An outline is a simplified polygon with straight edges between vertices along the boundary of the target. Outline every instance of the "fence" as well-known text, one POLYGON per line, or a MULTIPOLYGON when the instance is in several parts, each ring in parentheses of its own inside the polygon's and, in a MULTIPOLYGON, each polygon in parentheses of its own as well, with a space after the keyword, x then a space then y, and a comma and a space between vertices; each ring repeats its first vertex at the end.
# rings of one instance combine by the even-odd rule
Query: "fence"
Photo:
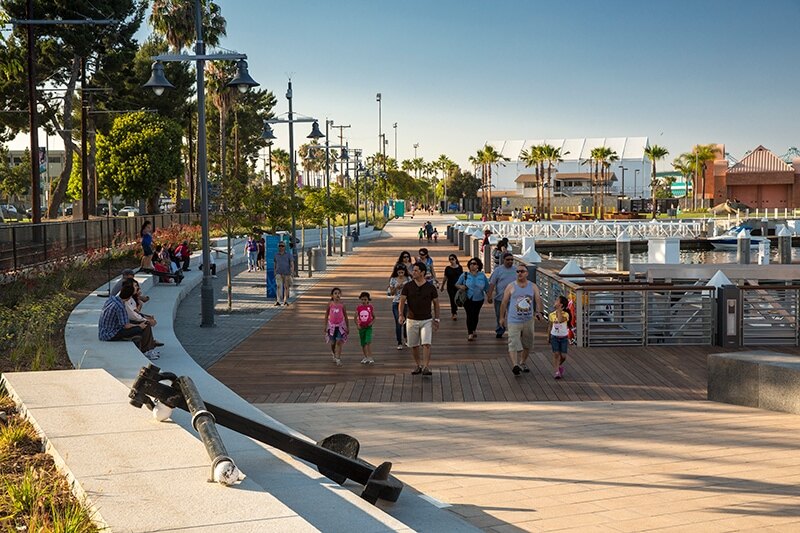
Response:
POLYGON ((537 223, 521 222, 464 222, 458 223, 462 229, 472 226, 481 230, 490 229, 495 236, 508 238, 514 240, 520 240, 524 237, 534 237, 537 241, 554 240, 558 241, 571 240, 615 240, 621 231, 625 230, 632 240, 646 240, 656 237, 675 237, 685 239, 694 239, 700 236, 707 223, 699 220, 667 220, 655 222, 642 220, 621 221, 604 221, 582 222, 577 221, 561 222, 541 222, 537 223))
POLYGON ((172 213, 131 217, 113 217, 99 218, 86 221, 54 222, 38 224, 14 224, 0 226, 0 272, 5 272, 84 253, 89 250, 107 246, 112 240, 118 242, 133 242, 140 238, 139 234, 142 223, 146 220, 152 221, 154 229, 180 224, 198 223, 197 213, 172 213))
POLYGON ((783 345, 796 346, 800 344, 800 338, 798 334, 798 316, 800 296, 800 286, 745 286, 740 288, 742 315, 742 345, 756 346, 769 345, 783 345))
POLYGON ((711 345, 714 341, 715 331, 715 288, 694 286, 622 285, 582 285, 568 281, 548 270, 537 270, 537 282, 545 309, 552 310, 554 301, 561 294, 575 301, 577 344, 582 346, 703 345, 711 345))

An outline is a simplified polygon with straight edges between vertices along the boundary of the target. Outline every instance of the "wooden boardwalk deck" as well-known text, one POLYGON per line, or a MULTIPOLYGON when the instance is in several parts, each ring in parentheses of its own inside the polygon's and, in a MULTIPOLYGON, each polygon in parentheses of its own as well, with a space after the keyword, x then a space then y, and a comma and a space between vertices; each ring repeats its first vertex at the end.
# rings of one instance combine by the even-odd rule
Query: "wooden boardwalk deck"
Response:
MULTIPOLYGON (((414 256, 420 245, 415 235, 420 219, 392 223, 393 235, 362 246, 328 277, 211 367, 209 372, 251 403, 358 402, 422 402, 636 400, 700 400, 706 398, 706 355, 724 350, 716 347, 644 347, 570 348, 566 377, 558 382, 552 378, 544 325, 538 326, 535 351, 529 362, 531 373, 513 376, 508 358, 506 339, 495 339, 493 306, 483 306, 477 341, 467 342, 463 310, 459 310, 459 321, 451 321, 446 293, 442 293, 442 326, 433 339, 432 377, 413 376, 410 349, 396 350, 391 302, 385 293, 391 270, 401 250, 409 250, 414 256), (345 346, 342 367, 334 366, 323 335, 325 307, 333 286, 341 288, 351 319, 361 290, 370 291, 376 312, 373 349, 376 365, 360 365, 362 356, 355 331, 345 346)), ((440 273, 454 247, 443 238, 437 244, 427 245, 440 273)), ((459 253, 463 265, 467 258, 459 253)), ((444 223, 438 225, 444 235, 444 223)))

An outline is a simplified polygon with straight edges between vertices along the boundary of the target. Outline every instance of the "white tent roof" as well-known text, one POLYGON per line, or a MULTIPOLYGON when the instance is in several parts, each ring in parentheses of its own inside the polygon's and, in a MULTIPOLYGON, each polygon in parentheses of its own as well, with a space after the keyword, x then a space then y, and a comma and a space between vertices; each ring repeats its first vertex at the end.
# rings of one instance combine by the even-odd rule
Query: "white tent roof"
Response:
POLYGON ((615 138, 590 138, 556 139, 509 140, 499 141, 487 141, 487 144, 493 147, 503 156, 508 158, 512 161, 518 161, 522 152, 532 146, 544 144, 549 144, 557 148, 561 148, 564 161, 581 161, 589 158, 592 149, 605 146, 615 151, 620 160, 645 160, 644 150, 649 144, 647 137, 617 137, 615 138))

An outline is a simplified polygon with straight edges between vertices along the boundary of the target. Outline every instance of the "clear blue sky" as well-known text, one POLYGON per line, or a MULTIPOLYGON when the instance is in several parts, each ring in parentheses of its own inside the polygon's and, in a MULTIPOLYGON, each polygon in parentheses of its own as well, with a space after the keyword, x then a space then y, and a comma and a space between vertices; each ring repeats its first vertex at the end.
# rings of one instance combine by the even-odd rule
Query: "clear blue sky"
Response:
MULTIPOLYGON (((398 159, 413 158, 413 143, 419 143, 418 155, 430 160, 443 153, 467 168, 467 159, 488 140, 551 138, 645 136, 670 150, 668 161, 697 143, 723 143, 736 159, 761 143, 781 156, 789 146, 800 146, 798 92, 800 77, 796 24, 800 17, 800 0, 670 0, 662 2, 623 0, 495 0, 491 2, 472 0, 342 0, 338 1, 217 0, 229 25, 222 47, 248 54, 251 75, 278 97, 277 113, 287 112, 286 81, 293 78, 295 112, 353 126, 344 132, 350 145, 374 154, 378 148, 378 105, 374 95, 382 93, 382 124, 388 140, 387 154, 394 156, 394 122, 398 122, 398 159)), ((288 134, 286 125, 274 128, 282 146, 288 134)), ((295 136, 303 138, 309 128, 299 124, 295 136)))

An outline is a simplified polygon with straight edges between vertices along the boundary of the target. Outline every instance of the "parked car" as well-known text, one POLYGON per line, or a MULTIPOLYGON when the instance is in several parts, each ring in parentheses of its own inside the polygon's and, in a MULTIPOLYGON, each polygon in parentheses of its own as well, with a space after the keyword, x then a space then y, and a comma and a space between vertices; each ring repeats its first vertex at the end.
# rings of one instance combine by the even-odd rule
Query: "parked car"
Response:
POLYGON ((134 215, 139 215, 139 209, 133 206, 124 206, 118 211, 118 215, 121 216, 130 216, 131 212, 134 215))
MULTIPOLYGON (((97 215, 100 216, 104 216, 108 215, 108 205, 98 205, 97 208, 97 215)), ((112 207, 111 216, 116 216, 118 212, 117 209, 112 207)))
POLYGON ((24 218, 23 214, 17 210, 16 206, 9 204, 0 205, 0 215, 4 221, 18 221, 24 218))

